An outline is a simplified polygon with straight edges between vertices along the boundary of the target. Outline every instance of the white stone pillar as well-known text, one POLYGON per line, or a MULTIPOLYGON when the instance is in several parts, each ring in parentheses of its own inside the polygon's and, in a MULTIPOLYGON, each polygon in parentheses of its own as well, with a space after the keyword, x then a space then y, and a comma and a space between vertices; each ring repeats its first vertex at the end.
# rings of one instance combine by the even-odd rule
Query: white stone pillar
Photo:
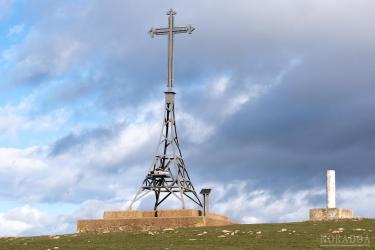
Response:
POLYGON ((336 208, 335 191, 335 170, 327 170, 327 182, 326 186, 327 198, 327 208, 336 208))

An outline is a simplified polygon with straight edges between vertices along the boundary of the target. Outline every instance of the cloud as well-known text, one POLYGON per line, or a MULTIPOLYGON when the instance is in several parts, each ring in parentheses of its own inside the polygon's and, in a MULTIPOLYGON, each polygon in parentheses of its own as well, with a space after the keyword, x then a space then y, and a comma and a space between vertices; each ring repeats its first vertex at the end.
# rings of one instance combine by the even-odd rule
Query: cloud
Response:
MULTIPOLYGON (((308 220, 309 208, 318 208, 325 207, 325 192, 324 188, 318 188, 293 192, 285 190, 281 196, 269 190, 263 189, 254 189, 250 186, 253 181, 250 180, 246 181, 235 181, 224 184, 216 183, 209 183, 214 189, 210 199, 210 211, 225 214, 229 216, 237 222, 242 223, 294 222, 308 220)), ((49 235, 67 233, 74 233, 76 226, 76 221, 80 219, 97 219, 102 218, 104 211, 127 209, 130 200, 121 200, 111 199, 109 200, 87 200, 81 203, 70 213, 58 215, 54 215, 35 208, 29 205, 15 208, 6 212, 0 213, 0 235, 5 236, 10 236, 48 234, 49 235)), ((374 186, 360 186, 351 188, 341 188, 337 190, 338 207, 353 209, 355 217, 373 217, 374 213, 370 206, 375 202, 374 186), (353 199, 362 201, 353 203, 353 199)), ((174 207, 176 204, 172 202, 168 205, 174 207)))
MULTIPOLYGON (((281 195, 275 193, 269 189, 254 189, 252 185, 253 181, 244 181, 240 181, 227 183, 223 184, 219 183, 210 183, 214 188, 211 199, 211 210, 228 215, 238 222, 243 223, 258 223, 281 222, 292 222, 308 220, 309 213, 309 209, 314 208, 323 208, 326 206, 325 201, 325 187, 318 187, 311 189, 303 189, 296 192, 292 192, 286 188, 281 195)), ((337 207, 353 209, 354 217, 373 217, 374 213, 370 208, 374 201, 374 189, 373 185, 365 185, 367 186, 349 187, 337 189, 337 207), (352 202, 359 199, 362 202, 352 202)))
MULTIPOLYGON (((0 182, 9 187, 1 194, 4 199, 16 199, 27 203, 50 202, 66 202, 79 203, 87 199, 110 199, 129 198, 139 186, 154 156, 153 153, 155 149, 160 130, 163 103, 152 101, 138 108, 139 112, 135 112, 130 122, 125 119, 106 127, 98 127, 92 130, 77 131, 61 138, 51 145, 35 146, 23 148, 0 147, 0 157, 1 161, 0 168, 1 173, 0 182)), ((183 137, 194 143, 198 144, 202 141, 197 141, 193 133, 188 133, 183 137)), ((194 119, 194 125, 203 123, 198 119, 194 119)), ((192 117, 188 113, 186 117, 192 117)))
POLYGON ((0 170, 4 175, 10 172, 17 173, 28 174, 32 174, 33 171, 40 170, 44 171, 48 166, 39 158, 39 155, 42 150, 41 148, 33 147, 24 149, 12 148, 1 148, 0 151, 1 164, 0 165, 0 170))
POLYGON ((0 235, 5 236, 31 235, 40 234, 52 233, 55 231, 61 231, 64 225, 55 225, 56 221, 52 216, 32 207, 28 205, 23 206, 15 208, 5 213, 0 213, 0 235))
POLYGON ((4 18, 8 15, 12 5, 14 1, 12 0, 0 0, 0 20, 4 18))
POLYGON ((18 24, 13 26, 8 30, 7 37, 14 38, 18 37, 19 35, 23 33, 25 28, 24 25, 25 24, 18 24))
POLYGON ((207 123, 203 120, 193 116, 192 114, 187 113, 179 112, 179 120, 178 118, 179 125, 178 123, 179 128, 181 128, 181 135, 185 138, 190 142, 194 144, 199 144, 204 142, 208 140, 215 132, 215 125, 207 123), (197 131, 199 131, 199 134, 197 134, 197 131))
POLYGON ((53 76, 58 76, 66 72, 73 65, 74 65, 77 58, 84 49, 79 41, 74 40, 74 38, 60 37, 53 37, 51 41, 49 41, 48 46, 44 40, 44 35, 39 33, 36 31, 32 31, 28 34, 24 43, 16 48, 17 52, 15 56, 16 66, 13 72, 13 78, 18 82, 23 82, 37 84, 49 79, 53 76), (50 49, 45 50, 45 45, 50 49), (33 53, 29 53, 29 50, 33 50, 33 53), (39 43, 43 41, 44 45, 39 43))
POLYGON ((44 114, 35 114, 35 95, 31 95, 23 99, 18 103, 14 105, 10 104, 5 105, 0 107, 0 117, 1 121, 0 126, 0 131, 3 137, 14 137, 18 135, 21 131, 42 131, 55 130, 62 126, 66 123, 69 118, 68 112, 62 108, 55 110, 50 113, 44 114))

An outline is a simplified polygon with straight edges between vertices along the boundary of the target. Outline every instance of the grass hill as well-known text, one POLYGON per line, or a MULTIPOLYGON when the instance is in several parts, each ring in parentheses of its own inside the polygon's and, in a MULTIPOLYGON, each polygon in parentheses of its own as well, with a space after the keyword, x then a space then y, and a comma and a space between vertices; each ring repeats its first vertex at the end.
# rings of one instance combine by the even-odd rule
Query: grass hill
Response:
POLYGON ((176 229, 165 229, 161 231, 132 232, 128 233, 86 234, 76 234, 53 236, 0 238, 0 249, 32 250, 63 249, 142 249, 273 249, 331 249, 375 249, 375 219, 355 219, 348 220, 317 222, 308 221, 304 222, 275 224, 242 224, 219 227, 211 227, 176 229))

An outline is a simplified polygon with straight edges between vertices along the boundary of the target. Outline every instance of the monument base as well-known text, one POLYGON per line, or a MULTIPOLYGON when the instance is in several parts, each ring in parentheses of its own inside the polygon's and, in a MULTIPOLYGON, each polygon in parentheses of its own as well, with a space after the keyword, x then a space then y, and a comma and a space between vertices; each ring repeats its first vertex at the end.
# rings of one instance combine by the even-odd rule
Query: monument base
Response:
POLYGON ((310 209, 310 220, 315 221, 329 220, 344 219, 348 219, 353 218, 353 213, 351 209, 341 208, 313 208, 315 209, 310 209))
POLYGON ((181 209, 175 210, 142 211, 138 210, 124 211, 110 211, 104 212, 103 219, 93 220, 79 220, 77 223, 77 233, 97 233, 120 232, 159 230, 162 230, 166 228, 200 227, 209 226, 221 226, 235 224, 226 216, 220 215, 213 213, 209 213, 203 216, 201 210, 187 209, 181 209))

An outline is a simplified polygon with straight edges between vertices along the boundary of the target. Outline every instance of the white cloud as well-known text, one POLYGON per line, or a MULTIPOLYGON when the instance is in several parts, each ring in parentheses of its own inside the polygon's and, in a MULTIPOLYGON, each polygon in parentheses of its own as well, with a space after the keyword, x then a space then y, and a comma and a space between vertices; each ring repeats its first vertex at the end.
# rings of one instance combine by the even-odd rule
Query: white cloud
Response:
MULTIPOLYGON (((151 123, 139 123, 131 124, 127 126, 119 132, 118 136, 112 140, 108 141, 96 141, 87 145, 82 148, 81 154, 86 160, 94 162, 99 164, 103 166, 113 165, 119 163, 126 158, 129 157, 138 152, 148 143, 152 143, 157 138, 157 134, 160 129, 159 124, 151 123)), ((156 146, 156 140, 155 143, 156 146)))
POLYGON ((44 233, 58 231, 62 228, 55 219, 57 219, 50 215, 32 207, 28 205, 23 205, 25 206, 15 208, 9 211, 4 213, 0 213, 0 236, 11 236, 26 235, 33 234, 33 232, 40 233, 44 233), (53 224, 56 223, 56 225, 53 224))
POLYGON ((30 147, 25 149, 11 148, 0 148, 0 171, 3 175, 11 173, 15 175, 21 174, 31 174, 35 171, 43 171, 48 168, 48 165, 41 156, 43 151, 43 149, 39 147, 30 147))
POLYGON ((58 109, 46 114, 35 115, 34 112, 36 103, 35 99, 36 97, 35 95, 31 95, 21 100, 18 104, 13 105, 11 104, 7 104, 3 106, 0 106, 0 133, 2 137, 16 137, 20 131, 45 131, 58 130, 62 125, 66 123, 69 117, 69 113, 64 109, 58 109))
POLYGON ((24 24, 19 24, 15 25, 10 28, 9 29, 7 35, 7 37, 12 38, 16 38, 21 34, 23 33, 25 27, 24 24))
POLYGON ((35 29, 31 29, 27 34, 25 39, 18 44, 13 45, 11 58, 8 55, 7 59, 12 61, 15 66, 10 70, 13 81, 17 81, 23 83, 35 83, 40 84, 46 79, 51 76, 57 76, 66 72, 74 65, 80 62, 80 58, 86 51, 85 45, 80 41, 74 38, 73 34, 67 35, 68 34, 63 35, 61 34, 57 35, 53 32, 45 33, 35 29))
MULTIPOLYGON (((67 148, 56 154, 50 154, 54 145, 21 148, 0 147, 0 169, 2 185, 9 186, 2 194, 5 198, 16 197, 23 202, 60 201, 72 201, 77 202, 94 197, 115 197, 123 199, 129 198, 126 194, 132 193, 140 184, 144 175, 149 167, 161 128, 160 117, 156 121, 155 117, 147 115, 155 106, 145 105, 135 117, 133 122, 126 122, 116 127, 116 133, 103 137, 94 137, 85 142, 80 142, 78 147, 71 150, 67 148)), ((29 124, 41 124, 42 119, 38 118, 31 122, 27 121, 14 123, 13 127, 29 128, 29 124)), ((15 107, 7 107, 8 110, 14 110, 20 113, 28 109, 28 102, 24 102, 15 107)), ((51 120, 51 124, 57 124, 57 119, 51 120)))
POLYGON ((215 126, 212 124, 210 124, 201 119, 190 114, 185 112, 179 112, 178 115, 178 122, 177 126, 183 129, 179 129, 179 133, 187 138, 190 142, 194 143, 199 144, 205 141, 212 136, 215 132, 215 126), (196 132, 199 131, 199 133, 196 132))
POLYGON ((76 209, 71 213, 63 214, 49 213, 47 212, 29 205, 26 205, 19 207, 0 213, 0 237, 7 236, 22 236, 45 235, 51 235, 69 233, 74 233, 76 229, 76 221, 82 219, 99 219, 103 217, 104 211, 119 210, 126 210, 130 202, 111 200, 87 200, 77 205, 76 209))
MULTIPOLYGON (((251 188, 246 181, 239 181, 225 184, 212 183, 208 186, 214 187, 212 194, 211 209, 214 211, 225 214, 242 223, 255 223, 286 222, 301 221, 308 220, 309 208, 325 207, 325 189, 319 188, 315 188, 296 191, 291 191, 287 190, 280 195, 273 194, 270 190, 255 190, 249 191, 251 188), (322 200, 318 206, 311 201, 319 196, 322 200)), ((375 217, 375 214, 372 208, 375 201, 375 186, 360 186, 360 187, 337 189, 338 200, 337 207, 353 209, 354 216, 365 217, 375 217)))
POLYGON ((362 185, 355 187, 349 187, 341 188, 336 191, 337 201, 337 206, 345 208, 353 208, 356 215, 360 217, 375 217, 375 213, 373 208, 375 203, 375 185, 362 185))
MULTIPOLYGON (((240 181, 222 185, 215 183, 210 184, 214 188, 211 197, 209 210, 227 215, 239 223, 259 223, 292 222, 308 220, 309 209, 316 207, 311 200, 312 197, 322 197, 321 205, 317 207, 324 207, 324 189, 315 188, 295 192, 291 191, 286 191, 280 195, 273 194, 270 190, 255 190, 249 191, 249 182, 240 181)), ((95 219, 102 218, 104 211, 119 210, 124 210, 128 207, 131 196, 129 195, 126 199, 92 200, 83 201, 72 213, 56 215, 47 213, 27 205, 10 210, 6 212, 0 213, 0 236, 15 236, 24 235, 74 233, 76 226, 76 221, 80 219, 95 219)), ((362 186, 357 188, 347 188, 338 190, 339 200, 338 207, 352 208, 355 216, 364 217, 374 217, 375 214, 372 208, 375 201, 375 186, 362 186), (362 200, 358 203, 356 200, 362 200)), ((178 207, 178 202, 170 201, 168 207, 178 207)), ((133 208, 137 209, 139 203, 133 208)))
POLYGON ((230 82, 230 78, 227 76, 221 76, 208 85, 208 92, 212 97, 216 97, 217 98, 223 95, 229 86, 230 82))

